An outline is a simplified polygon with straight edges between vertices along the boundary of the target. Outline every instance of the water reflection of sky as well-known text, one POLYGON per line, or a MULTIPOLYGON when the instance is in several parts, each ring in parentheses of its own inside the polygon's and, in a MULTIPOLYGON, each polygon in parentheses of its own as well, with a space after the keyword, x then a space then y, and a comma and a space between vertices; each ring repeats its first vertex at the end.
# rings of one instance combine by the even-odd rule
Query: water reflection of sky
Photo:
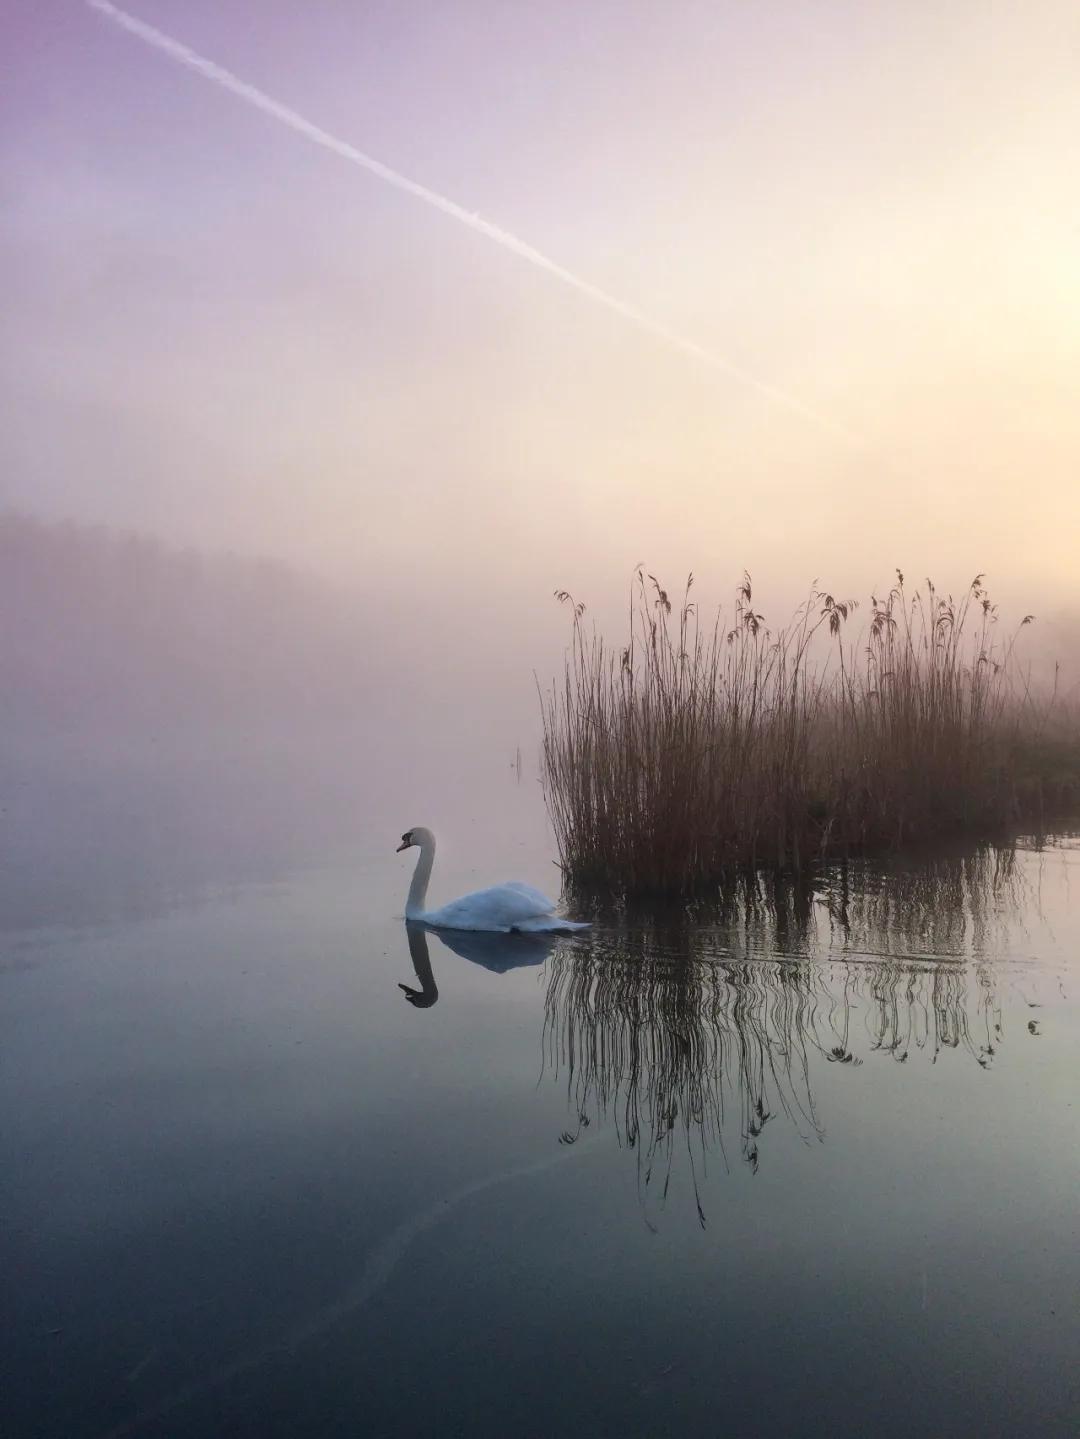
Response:
MULTIPOLYGON (((99 924, 11 931, 4 943, 6 1211, 6 1433, 107 1434, 713 1433, 720 1407, 733 1433, 910 1433, 912 1380, 939 1433, 1072 1433, 1075 1416, 1077 1117, 1075 1106, 1075 847, 977 853, 904 868, 829 870, 812 890, 756 886, 719 911, 598 917, 593 933, 569 938, 434 934, 403 924, 392 828, 386 847, 255 886, 238 884, 99 924)), ((451 894, 483 877, 449 853, 439 884, 451 894)), ((548 857, 524 849, 513 872, 542 883, 548 857)))

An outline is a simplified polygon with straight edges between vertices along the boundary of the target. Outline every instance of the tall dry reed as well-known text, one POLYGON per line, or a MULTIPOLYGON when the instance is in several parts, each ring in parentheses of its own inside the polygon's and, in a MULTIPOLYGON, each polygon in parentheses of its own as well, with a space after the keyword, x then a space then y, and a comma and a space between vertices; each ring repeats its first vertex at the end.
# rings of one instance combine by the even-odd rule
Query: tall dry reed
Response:
MULTIPOLYGON (((756 609, 749 575, 737 588, 732 622, 703 624, 691 595, 692 575, 677 607, 657 579, 639 569, 632 589, 627 640, 614 648, 586 624, 583 607, 563 590, 556 594, 572 610, 572 638, 563 679, 542 696, 545 792, 567 881, 626 894, 701 894, 740 866, 794 869, 820 856, 878 851, 957 833, 990 833, 1022 820, 1048 802, 1041 776, 1032 762, 1047 721, 1011 664, 1015 637, 1000 638, 996 612, 979 575, 957 603, 930 583, 909 595, 902 574, 884 600, 872 596, 868 622, 856 636, 852 621, 857 605, 814 588, 786 626, 773 632, 756 609)), ((1070 770, 1051 798, 1066 798, 1078 771, 1070 770)))

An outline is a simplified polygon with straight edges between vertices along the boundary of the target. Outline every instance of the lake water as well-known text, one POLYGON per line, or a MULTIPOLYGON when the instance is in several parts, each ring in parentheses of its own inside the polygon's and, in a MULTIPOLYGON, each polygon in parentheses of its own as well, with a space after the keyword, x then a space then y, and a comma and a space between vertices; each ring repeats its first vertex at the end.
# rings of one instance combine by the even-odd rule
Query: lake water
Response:
MULTIPOLYGON (((1080 842, 824 873, 811 893, 762 888, 729 911, 647 919, 601 914, 588 936, 547 940, 410 933, 399 917, 414 855, 393 853, 411 814, 370 826, 364 841, 312 862, 170 886, 158 854, 152 884, 95 856, 92 884, 44 878, 0 934, 3 1053, 4 1436, 16 1436, 645 1435, 1073 1435, 1080 1431, 1080 842)), ((510 876, 558 888, 532 796, 449 837, 436 862, 431 900, 510 876)))

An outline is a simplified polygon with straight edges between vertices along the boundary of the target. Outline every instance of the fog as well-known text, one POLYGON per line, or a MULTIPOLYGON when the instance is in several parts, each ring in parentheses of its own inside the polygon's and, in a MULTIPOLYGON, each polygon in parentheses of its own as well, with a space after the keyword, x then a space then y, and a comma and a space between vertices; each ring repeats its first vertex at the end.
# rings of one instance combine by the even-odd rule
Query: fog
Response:
POLYGON ((48 0, 6 21, 16 77, 5 99, 3 488, 19 508, 144 529, 175 541, 283 556, 381 592, 407 584, 434 607, 445 589, 522 613, 553 587, 617 589, 638 559, 669 575, 692 568, 726 586, 744 566, 771 584, 828 575, 829 585, 861 592, 901 564, 952 585, 986 569, 1001 592, 1030 610, 1074 599, 1071 538, 1080 519, 1074 476, 1080 441, 1072 136, 1080 116, 1070 57, 1080 21, 1069 0, 1047 0, 1013 13, 970 4, 810 16, 791 2, 736 9, 688 4, 661 18, 619 6, 545 7, 545 18, 475 6, 346 7, 272 0, 255 29, 237 7, 149 0, 137 13, 330 130, 511 230, 578 274, 850 434, 828 433, 739 379, 702 366, 479 235, 321 149, 81 6, 48 0))
POLYGON ((460 662, 418 626, 416 613, 361 598, 280 562, 171 548, 147 536, 8 514, 0 517, 0 822, 3 828, 0 900, 8 923, 48 913, 98 914, 211 881, 264 878, 343 843, 389 852, 400 829, 421 819, 472 834, 517 800, 509 789, 536 784, 534 681, 528 667, 513 667, 504 649, 484 646, 470 620, 462 621, 468 656, 460 662), (402 635, 400 653, 387 640, 402 635))
POLYGON ((1080 23, 1072 0, 1045 0, 1014 12, 980 6, 833 7, 823 16, 798 5, 637 7, 348 6, 275 0, 258 8, 143 0, 134 13, 320 127, 461 208, 457 218, 399 191, 144 43, 90 6, 47 0, 3 21, 11 71, 2 111, 0 410, 5 783, 8 854, 41 855, 65 842, 92 850, 98 825, 130 836, 209 827, 243 856, 246 828, 282 838, 306 825, 356 835, 372 822, 464 825, 478 809, 496 810, 518 747, 535 784, 535 685, 560 667, 568 620, 551 595, 566 586, 605 628, 620 622, 635 564, 644 562, 674 590, 692 569, 704 611, 727 598, 746 567, 769 622, 783 621, 815 579, 838 595, 881 593, 897 566, 957 593, 984 570, 1006 626, 1038 614, 1027 652, 1041 675, 1077 652, 1080 416, 1074 153, 1080 106, 1072 64, 1080 23), (585 288, 521 256, 533 246, 585 288))

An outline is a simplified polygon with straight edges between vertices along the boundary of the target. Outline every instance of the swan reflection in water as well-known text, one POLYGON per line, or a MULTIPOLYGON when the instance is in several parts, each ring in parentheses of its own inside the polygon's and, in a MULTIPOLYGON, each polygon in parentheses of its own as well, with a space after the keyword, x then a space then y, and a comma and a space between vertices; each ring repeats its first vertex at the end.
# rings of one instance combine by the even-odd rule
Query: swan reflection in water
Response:
POLYGON ((410 955, 416 975, 421 987, 417 989, 403 983, 399 983, 399 988, 403 991, 408 1002, 417 1008, 429 1008, 437 1002, 439 996, 429 956, 426 931, 422 925, 406 923, 406 931, 410 955))
POLYGON ((494 973, 501 974, 516 968, 543 965, 550 957, 559 937, 556 932, 520 933, 505 933, 431 928, 420 923, 407 921, 405 926, 413 967, 421 986, 419 990, 405 984, 398 983, 409 1003, 418 1008, 429 1008, 438 1001, 438 990, 434 977, 428 947, 428 933, 434 934, 441 943, 458 955, 494 973))

